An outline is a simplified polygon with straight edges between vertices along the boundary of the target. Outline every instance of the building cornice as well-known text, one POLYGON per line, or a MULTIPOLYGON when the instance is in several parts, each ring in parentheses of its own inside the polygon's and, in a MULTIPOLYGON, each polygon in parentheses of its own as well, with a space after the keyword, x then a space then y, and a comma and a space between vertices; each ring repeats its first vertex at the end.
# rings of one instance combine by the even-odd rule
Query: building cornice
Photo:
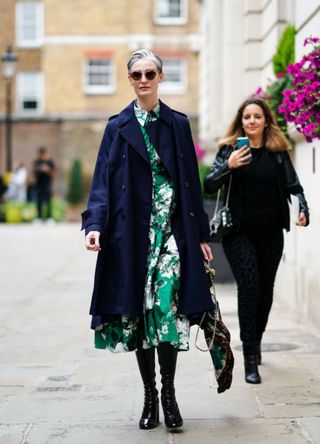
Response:
POLYGON ((201 38, 199 34, 190 33, 192 34, 177 36, 169 35, 139 34, 113 35, 108 36, 104 35, 96 35, 92 36, 88 35, 68 35, 44 36, 44 45, 104 45, 121 46, 125 45, 133 50, 144 46, 151 48, 158 44, 163 45, 169 45, 171 46, 185 44, 189 46, 192 51, 199 51, 201 44, 201 38))
MULTIPOLYGON (((75 121, 88 121, 105 120, 109 118, 112 114, 108 114, 105 112, 96 112, 94 113, 47 113, 39 115, 29 116, 16 114, 12 115, 12 122, 27 122, 29 123, 34 122, 52 122, 75 121)), ((6 117, 2 114, 0 117, 0 123, 6 123, 6 117)))
POLYGON ((312 14, 308 16, 306 20, 302 23, 301 24, 297 30, 297 32, 301 32, 299 31, 304 28, 308 23, 309 22, 320 12, 320 6, 318 6, 313 12, 312 14))

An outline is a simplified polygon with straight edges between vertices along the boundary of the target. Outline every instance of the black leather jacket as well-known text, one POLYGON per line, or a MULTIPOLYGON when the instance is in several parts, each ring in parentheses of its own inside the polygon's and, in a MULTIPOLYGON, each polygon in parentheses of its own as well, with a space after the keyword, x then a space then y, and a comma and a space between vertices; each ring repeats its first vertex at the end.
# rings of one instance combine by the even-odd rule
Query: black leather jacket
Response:
MULTIPOLYGON (((229 179, 231 174, 233 178, 230 195, 230 199, 229 204, 236 227, 239 226, 241 219, 241 183, 238 169, 231 170, 228 165, 228 159, 233 150, 232 145, 226 145, 219 150, 210 171, 206 177, 204 183, 204 188, 206 192, 210 194, 215 192, 229 179)), ((285 224, 284 228, 289 231, 290 225, 288 201, 291 202, 291 195, 297 196, 299 203, 299 210, 305 214, 307 219, 307 226, 309 223, 309 211, 302 187, 300 183, 287 151, 275 153, 269 152, 277 172, 277 177, 284 216, 285 224)))

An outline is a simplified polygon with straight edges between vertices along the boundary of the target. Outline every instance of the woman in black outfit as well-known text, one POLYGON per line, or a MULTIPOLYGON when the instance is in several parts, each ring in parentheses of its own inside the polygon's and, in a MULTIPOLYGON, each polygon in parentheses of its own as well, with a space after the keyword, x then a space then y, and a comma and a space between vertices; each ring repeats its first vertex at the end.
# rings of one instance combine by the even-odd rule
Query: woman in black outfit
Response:
POLYGON ((276 274, 283 250, 283 227, 288 231, 290 227, 288 202, 291 194, 299 198, 299 215, 297 225, 306 227, 309 223, 309 213, 303 190, 288 154, 289 144, 277 125, 269 107, 262 98, 250 98, 241 105, 225 136, 218 144, 219 151, 204 184, 206 192, 213 193, 232 178, 232 182, 229 203, 234 225, 232 232, 225 236, 221 242, 237 283, 238 291, 238 309, 240 328, 240 336, 243 346, 246 382, 256 384, 261 383, 258 367, 261 362, 261 339, 266 327, 273 299, 273 290, 276 274), (236 138, 248 136, 251 150, 246 146, 236 150, 236 138))

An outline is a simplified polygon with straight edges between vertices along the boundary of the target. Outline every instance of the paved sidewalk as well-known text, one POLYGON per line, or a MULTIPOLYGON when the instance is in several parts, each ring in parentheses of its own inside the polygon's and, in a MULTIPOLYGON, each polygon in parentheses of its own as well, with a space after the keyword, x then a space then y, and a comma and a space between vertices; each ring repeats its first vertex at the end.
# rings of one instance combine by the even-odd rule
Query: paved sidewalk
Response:
POLYGON ((133 353, 116 355, 93 349, 93 338, 89 326, 88 310, 96 255, 85 252, 82 235, 77 225, 36 226, 32 225, 9 226, 1 224, 0 229, 0 294, 1 298, 0 329, 0 444, 141 444, 145 443, 210 444, 293 444, 320 443, 320 336, 313 332, 285 307, 275 303, 263 347, 262 384, 255 386, 244 383, 243 363, 238 334, 235 291, 234 285, 217 285, 217 293, 224 320, 232 334, 235 357, 234 381, 231 390, 218 396, 209 354, 196 351, 193 344, 190 352, 180 354, 177 372, 177 397, 185 425, 181 433, 168 433, 163 424, 151 431, 140 431, 137 425, 142 406, 142 387, 133 353))

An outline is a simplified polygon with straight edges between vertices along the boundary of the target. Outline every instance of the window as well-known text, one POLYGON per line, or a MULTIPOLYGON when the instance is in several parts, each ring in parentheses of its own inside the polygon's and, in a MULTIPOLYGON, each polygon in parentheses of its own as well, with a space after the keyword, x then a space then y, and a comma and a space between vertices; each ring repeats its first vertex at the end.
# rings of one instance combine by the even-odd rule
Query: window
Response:
POLYGON ((155 23, 163 25, 182 25, 187 23, 187 0, 155 0, 155 14, 154 19, 155 23))
POLYGON ((187 64, 185 59, 177 58, 162 58, 163 62, 164 79, 160 86, 162 92, 173 94, 185 92, 187 85, 187 64))
POLYGON ((30 1, 23 2, 18 2, 16 5, 16 36, 17 46, 24 47, 37 47, 42 45, 44 32, 43 6, 42 2, 30 1))
POLYGON ((43 100, 44 92, 43 77, 42 73, 38 72, 21 72, 17 74, 17 89, 18 111, 24 114, 32 115, 39 114, 43 112, 43 100))
POLYGON ((85 85, 84 89, 87 94, 109 94, 115 92, 115 74, 114 63, 112 59, 108 58, 89 58, 85 63, 85 85))

